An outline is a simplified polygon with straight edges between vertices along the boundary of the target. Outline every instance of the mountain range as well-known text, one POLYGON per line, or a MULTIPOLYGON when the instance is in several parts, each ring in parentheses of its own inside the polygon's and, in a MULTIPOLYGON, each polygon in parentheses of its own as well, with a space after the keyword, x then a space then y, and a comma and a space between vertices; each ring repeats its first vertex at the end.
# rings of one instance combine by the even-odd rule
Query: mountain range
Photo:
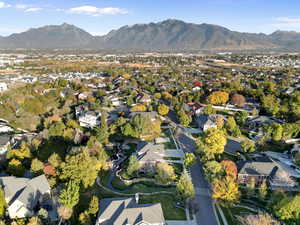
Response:
POLYGON ((300 50, 300 33, 292 31, 276 31, 269 35, 261 33, 245 33, 233 31, 221 26, 208 24, 198 24, 188 23, 178 20, 169 19, 158 23, 138 24, 131 26, 124 26, 119 29, 114 30, 103 36, 94 36, 87 32, 73 25, 68 24, 56 25, 51 25, 38 28, 33 28, 21 33, 17 33, 4 37, 0 37, 0 49, 15 49, 19 48, 26 49, 92 49, 123 50, 152 51, 184 51, 207 50, 296 50, 300 50))

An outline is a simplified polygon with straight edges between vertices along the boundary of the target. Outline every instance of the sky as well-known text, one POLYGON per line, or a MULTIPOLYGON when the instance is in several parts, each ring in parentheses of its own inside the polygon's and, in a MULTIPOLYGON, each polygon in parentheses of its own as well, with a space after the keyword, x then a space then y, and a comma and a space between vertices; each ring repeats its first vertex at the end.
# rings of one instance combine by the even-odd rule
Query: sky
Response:
POLYGON ((138 23, 158 22, 168 19, 177 19, 197 24, 206 23, 220 25, 235 31, 259 33, 261 32, 269 34, 277 30, 289 30, 300 31, 300 0, 0 0, 0 35, 4 36, 25 31, 29 29, 46 25, 58 25, 64 23, 72 24, 81 28, 94 35, 104 35, 113 29, 117 29, 125 25, 132 25, 138 23))

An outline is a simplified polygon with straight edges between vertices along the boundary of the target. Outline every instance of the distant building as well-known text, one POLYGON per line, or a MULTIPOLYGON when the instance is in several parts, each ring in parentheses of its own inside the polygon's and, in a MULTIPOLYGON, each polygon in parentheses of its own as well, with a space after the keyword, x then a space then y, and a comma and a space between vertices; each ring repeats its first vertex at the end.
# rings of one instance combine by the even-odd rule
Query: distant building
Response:
POLYGON ((2 82, 0 82, 0 92, 5 91, 8 89, 8 85, 6 83, 2 82))
POLYGON ((212 115, 207 115, 201 114, 196 116, 196 121, 198 125, 198 127, 204 131, 204 132, 209 129, 213 128, 217 128, 216 120, 218 116, 221 116, 219 115, 214 114, 212 115))
POLYGON ((162 208, 160 203, 152 204, 138 204, 138 196, 136 199, 132 198, 108 198, 100 200, 100 209, 96 223, 96 225, 165 225, 166 223, 163 214, 162 208))

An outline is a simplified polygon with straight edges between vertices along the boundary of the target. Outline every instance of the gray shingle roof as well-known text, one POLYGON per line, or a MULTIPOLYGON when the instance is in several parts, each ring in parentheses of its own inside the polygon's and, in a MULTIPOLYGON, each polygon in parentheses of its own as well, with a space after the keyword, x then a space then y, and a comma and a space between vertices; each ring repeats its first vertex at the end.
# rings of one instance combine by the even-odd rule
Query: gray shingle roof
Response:
MULTIPOLYGON (((109 199, 102 199, 100 202, 101 207, 98 216, 98 221, 102 221, 106 225, 126 225, 128 224, 133 225, 137 225, 143 222, 151 224, 159 224, 165 222, 162 210, 160 203, 152 204, 137 204, 133 198, 111 198, 109 199)), ((96 224, 100 225, 103 223, 98 223, 96 224)))
POLYGON ((155 144, 150 142, 140 141, 137 146, 138 160, 143 161, 154 161, 163 160, 164 154, 164 145, 162 144, 155 144))

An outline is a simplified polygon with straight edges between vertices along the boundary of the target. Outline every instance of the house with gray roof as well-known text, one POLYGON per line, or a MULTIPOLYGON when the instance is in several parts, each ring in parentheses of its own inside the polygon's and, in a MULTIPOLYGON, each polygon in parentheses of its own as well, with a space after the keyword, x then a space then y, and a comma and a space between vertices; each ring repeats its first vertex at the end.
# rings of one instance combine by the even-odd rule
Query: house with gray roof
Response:
POLYGON ((48 206, 51 201, 51 189, 49 184, 44 174, 39 176, 31 179, 25 178, 19 178, 11 176, 3 177, 0 178, 0 183, 4 191, 5 195, 5 200, 9 208, 7 208, 10 219, 17 218, 32 217, 37 213, 39 209, 46 205, 48 206))
POLYGON ((210 115, 198 114, 200 115, 196 115, 196 121, 198 125, 198 126, 201 130, 205 132, 207 130, 213 128, 217 128, 216 120, 219 115, 214 114, 210 115))
POLYGON ((288 188, 296 186, 297 183, 291 178, 288 172, 277 163, 268 157, 259 157, 254 160, 250 160, 242 161, 237 164, 238 168, 238 182, 241 184, 246 184, 252 179, 254 179, 256 184, 259 184, 263 182, 267 182, 270 187, 275 189, 278 188, 288 188))
POLYGON ((140 141, 137 146, 136 156, 139 161, 141 167, 155 167, 158 162, 165 162, 164 157, 166 157, 165 153, 165 149, 163 144, 155 144, 151 142, 141 141, 140 141))
POLYGON ((163 214, 162 208, 160 203, 152 204, 138 204, 138 197, 134 198, 108 198, 100 200, 100 209, 96 223, 96 225, 165 225, 166 223, 163 214))

